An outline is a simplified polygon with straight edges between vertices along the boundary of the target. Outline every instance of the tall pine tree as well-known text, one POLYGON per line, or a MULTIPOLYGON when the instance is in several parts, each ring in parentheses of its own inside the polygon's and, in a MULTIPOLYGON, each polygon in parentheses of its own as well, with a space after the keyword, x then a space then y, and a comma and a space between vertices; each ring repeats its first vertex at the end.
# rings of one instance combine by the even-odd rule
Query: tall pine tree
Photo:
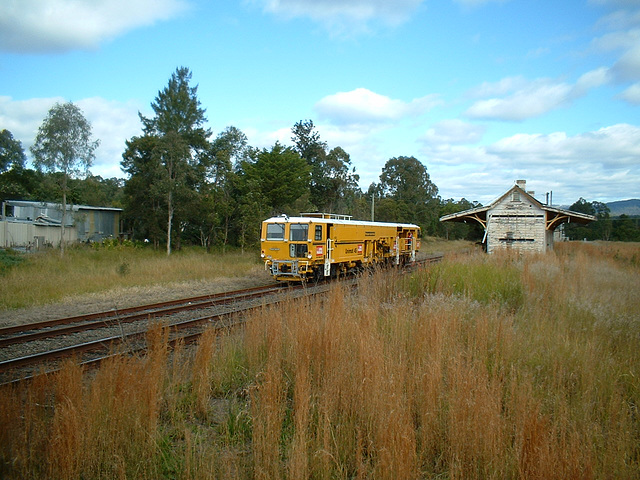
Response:
POLYGON ((147 186, 146 192, 156 198, 154 204, 163 203, 166 210, 166 245, 167 255, 171 254, 173 225, 177 218, 186 217, 186 211, 197 197, 198 185, 204 181, 204 170, 198 166, 209 145, 210 130, 203 127, 206 121, 205 109, 201 108, 197 95, 197 86, 191 88, 190 83, 192 75, 187 67, 180 67, 172 74, 167 87, 160 91, 151 106, 156 116, 147 118, 140 114, 145 141, 135 137, 128 143, 123 162, 123 169, 133 176, 142 170, 146 172, 145 178, 154 182, 147 186), (149 163, 142 169, 135 165, 137 159, 143 159, 149 163), (146 149, 143 154, 136 149, 142 146, 146 149))

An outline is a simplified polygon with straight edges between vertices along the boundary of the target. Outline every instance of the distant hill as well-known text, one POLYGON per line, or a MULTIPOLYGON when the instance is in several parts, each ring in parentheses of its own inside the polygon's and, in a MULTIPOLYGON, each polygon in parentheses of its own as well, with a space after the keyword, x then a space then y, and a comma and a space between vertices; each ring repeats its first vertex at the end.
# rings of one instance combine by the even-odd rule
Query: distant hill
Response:
POLYGON ((610 216, 612 217, 619 216, 623 214, 630 216, 640 216, 640 199, 631 199, 627 200, 617 201, 606 203, 610 210, 610 216))

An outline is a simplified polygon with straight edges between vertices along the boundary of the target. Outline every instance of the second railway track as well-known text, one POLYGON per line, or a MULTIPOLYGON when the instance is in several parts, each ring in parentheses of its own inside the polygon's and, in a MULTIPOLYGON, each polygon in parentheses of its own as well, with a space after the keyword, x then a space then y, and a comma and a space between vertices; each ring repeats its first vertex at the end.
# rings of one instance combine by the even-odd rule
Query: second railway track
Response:
POLYGON ((10 380, 25 373, 31 373, 44 363, 66 357, 81 355, 85 352, 107 351, 112 350, 119 344, 129 344, 143 342, 150 322, 160 322, 175 332, 215 319, 219 319, 264 303, 264 297, 294 290, 273 284, 265 286, 217 294, 194 297, 119 310, 112 310, 16 326, 0 328, 0 383, 10 380))

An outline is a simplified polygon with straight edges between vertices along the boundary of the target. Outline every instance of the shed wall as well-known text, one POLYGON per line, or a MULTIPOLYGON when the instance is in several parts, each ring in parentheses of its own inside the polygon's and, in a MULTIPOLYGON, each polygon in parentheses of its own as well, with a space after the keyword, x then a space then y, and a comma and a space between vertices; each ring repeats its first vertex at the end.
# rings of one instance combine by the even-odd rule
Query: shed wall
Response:
POLYGON ((526 252, 545 252, 549 240, 546 230, 546 216, 544 211, 535 205, 527 201, 515 200, 512 195, 507 195, 503 201, 498 203, 495 207, 487 212, 488 223, 487 228, 487 253, 503 249, 511 249, 526 252))
MULTIPOLYGON (((60 242, 60 226, 46 226, 29 223, 4 221, 0 221, 0 246, 7 248, 17 247, 34 248, 39 248, 47 244, 58 246, 60 242)), ((65 242, 69 243, 77 241, 77 233, 75 227, 65 227, 65 242)))

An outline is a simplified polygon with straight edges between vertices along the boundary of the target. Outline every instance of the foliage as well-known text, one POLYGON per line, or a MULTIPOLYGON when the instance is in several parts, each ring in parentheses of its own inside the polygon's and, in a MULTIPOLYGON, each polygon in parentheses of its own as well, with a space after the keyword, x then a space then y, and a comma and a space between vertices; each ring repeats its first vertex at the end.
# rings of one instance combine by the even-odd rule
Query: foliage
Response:
MULTIPOLYGON (((475 241, 480 241, 483 239, 484 231, 481 225, 477 222, 462 223, 456 222, 441 222, 438 233, 447 239, 453 240, 458 239, 465 239, 475 241)), ((449 199, 441 202, 440 212, 440 216, 447 215, 475 208, 481 206, 478 202, 472 202, 463 198, 457 202, 453 199, 449 199)))
POLYGON ((19 265, 20 265, 26 261, 24 254, 20 254, 12 249, 0 249, 0 276, 5 275, 11 269, 19 265))
POLYGON ((100 140, 92 140, 91 124, 86 120, 80 108, 70 102, 62 104, 56 103, 50 110, 38 130, 34 144, 30 149, 34 157, 34 164, 39 171, 43 169, 53 172, 61 172, 60 183, 62 202, 61 243, 61 253, 64 254, 64 242, 65 218, 67 210, 67 199, 69 188, 69 179, 88 172, 95 156, 95 151, 99 145, 100 140))
POLYGON ((278 141, 270 150, 264 149, 258 153, 256 161, 244 163, 241 178, 248 184, 253 185, 261 197, 265 199, 266 203, 265 207, 269 208, 273 214, 282 212, 308 192, 310 169, 307 163, 292 148, 282 146, 278 141))
POLYGON ((56 103, 50 110, 39 128, 34 144, 30 149, 34 157, 34 164, 39 170, 58 171, 62 172, 65 180, 86 173, 91 166, 95 156, 95 151, 99 144, 99 140, 92 140, 91 124, 87 121, 79 107, 70 102, 64 104, 56 103))
POLYGON ((320 135, 316 130, 312 120, 298 121, 292 129, 292 140, 299 155, 306 161, 310 168, 309 190, 312 207, 318 211, 334 213, 351 213, 355 196, 358 189, 357 185, 359 178, 351 164, 349 154, 340 147, 336 147, 327 152, 327 143, 320 140, 320 135))
POLYGON ((564 229, 565 234, 569 239, 576 240, 597 240, 626 241, 635 242, 640 241, 640 218, 633 218, 623 214, 618 217, 611 217, 609 207, 605 204, 597 201, 589 202, 583 198, 581 198, 569 207, 570 210, 595 216, 597 220, 587 225, 571 224, 565 224, 564 229))
MULTIPOLYGON (((153 118, 140 117, 143 127, 143 137, 134 137, 127 145, 122 164, 124 171, 135 177, 136 189, 140 189, 151 198, 143 203, 147 206, 141 213, 146 214, 139 220, 144 222, 142 228, 152 234, 156 244, 161 240, 158 227, 164 223, 166 247, 167 254, 171 254, 173 228, 174 222, 178 225, 185 222, 198 200, 196 193, 198 188, 204 181, 205 170, 201 166, 202 158, 209 146, 208 138, 212 133, 203 127, 206 120, 205 113, 197 97, 197 87, 190 87, 190 82, 192 75, 188 68, 180 67, 172 74, 167 87, 160 91, 151 106, 155 114, 153 118), (164 209, 166 217, 164 222, 158 217, 159 209, 164 209)), ((133 210, 140 210, 138 203, 140 192, 129 190, 128 203, 133 210)), ((181 229, 177 229, 175 239, 178 249, 181 244, 181 229)))
POLYGON ((439 209, 440 203, 437 186, 431 182, 429 175, 425 166, 417 158, 400 156, 387 161, 382 171, 379 184, 373 187, 380 198, 376 219, 382 221, 394 221, 419 224, 426 235, 434 235, 438 227, 439 209))
POLYGON ((20 141, 15 139, 10 131, 3 129, 0 133, 0 173, 3 173, 8 170, 11 169, 19 170, 23 168, 26 160, 26 157, 20 141))

